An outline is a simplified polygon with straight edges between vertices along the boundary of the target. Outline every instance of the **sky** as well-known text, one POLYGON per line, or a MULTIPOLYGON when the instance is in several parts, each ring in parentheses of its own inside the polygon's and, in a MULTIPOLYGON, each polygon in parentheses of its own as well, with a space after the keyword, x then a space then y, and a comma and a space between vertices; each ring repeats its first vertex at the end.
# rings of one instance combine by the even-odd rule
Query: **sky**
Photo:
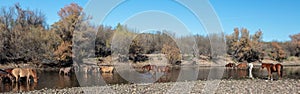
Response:
MULTIPOLYGON (((217 16, 223 29, 225 34, 231 34, 236 27, 241 28, 247 28, 250 32, 252 34, 259 30, 263 31, 263 40, 266 41, 286 41, 290 40, 289 35, 296 34, 300 33, 300 0, 228 0, 224 1, 218 0, 209 0, 209 2, 217 16)), ((119 23, 123 24, 127 24, 134 29, 141 30, 145 30, 146 27, 152 27, 148 29, 152 29, 157 28, 149 25, 153 23, 160 28, 166 27, 165 28, 173 30, 185 31, 186 30, 192 34, 207 34, 200 20, 195 16, 191 10, 171 0, 129 0, 114 7, 106 16, 100 24, 103 24, 109 26, 115 26, 119 23), (171 25, 161 25, 166 24, 168 21, 171 25), (150 15, 161 15, 159 16, 152 16, 150 15)), ((73 2, 78 4, 84 8, 93 5, 93 11, 100 11, 104 9, 102 8, 108 6, 104 4, 93 4, 89 3, 89 0, 43 0, 0 0, 0 7, 8 7, 12 6, 16 3, 19 3, 23 8, 36 9, 42 11, 46 16, 47 21, 46 22, 50 25, 59 20, 59 16, 57 14, 58 11, 65 6, 73 2)), ((203 8, 200 6, 203 4, 199 4, 199 8, 203 8)), ((97 18, 98 16, 92 17, 97 18)), ((101 0, 98 1, 101 3, 101 0)))

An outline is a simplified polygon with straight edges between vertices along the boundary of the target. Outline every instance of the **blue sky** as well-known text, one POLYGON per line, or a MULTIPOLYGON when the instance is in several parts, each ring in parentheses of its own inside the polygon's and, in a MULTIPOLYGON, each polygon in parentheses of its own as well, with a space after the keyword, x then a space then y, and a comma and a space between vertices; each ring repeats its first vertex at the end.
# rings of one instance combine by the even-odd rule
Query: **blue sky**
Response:
MULTIPOLYGON (((285 41, 289 40, 289 35, 300 33, 300 0, 228 0, 224 1, 218 0, 210 0, 210 2, 220 20, 221 23, 226 34, 232 34, 233 28, 237 27, 242 28, 242 27, 246 28, 250 31, 251 35, 259 29, 263 30, 263 41, 270 41, 274 40, 281 41, 285 41)), ((201 25, 195 16, 193 16, 191 12, 178 4, 179 3, 173 3, 173 1, 164 0, 137 0, 135 1, 129 1, 121 6, 119 6, 112 11, 104 21, 103 24, 108 25, 114 26, 118 23, 124 23, 130 17, 138 12, 149 10, 159 10, 174 16, 186 25, 187 28, 193 33, 199 33, 203 34, 203 29, 201 25)), ((57 12, 66 5, 70 4, 72 2, 76 3, 83 7, 88 3, 88 0, 54 0, 43 0, 39 1, 35 0, 1 0, 0 5, 1 7, 5 6, 8 7, 18 2, 24 8, 37 9, 42 11, 46 16, 48 24, 51 24, 59 20, 59 17, 57 16, 57 12)), ((101 6, 97 6, 94 10, 101 10, 101 6)))

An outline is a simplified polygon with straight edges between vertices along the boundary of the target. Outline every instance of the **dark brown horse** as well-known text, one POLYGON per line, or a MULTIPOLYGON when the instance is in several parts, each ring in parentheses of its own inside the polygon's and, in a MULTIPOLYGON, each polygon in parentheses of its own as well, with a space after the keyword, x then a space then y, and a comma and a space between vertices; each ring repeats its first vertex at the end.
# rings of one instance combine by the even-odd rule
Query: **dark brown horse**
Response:
POLYGON ((142 67, 142 70, 145 71, 145 70, 148 71, 152 70, 156 71, 157 67, 158 66, 152 65, 146 65, 142 67))
POLYGON ((13 69, 14 68, 10 68, 3 70, 11 74, 13 69))
POLYGON ((12 74, 11 74, 11 70, 9 69, 5 69, 5 70, 0 69, 0 80, 7 78, 9 78, 9 80, 13 82, 14 80, 15 82, 15 79, 12 74), (9 70, 10 70, 9 72, 8 70, 9 70))
POLYGON ((268 79, 271 79, 272 77, 272 72, 277 72, 278 75, 281 79, 282 77, 283 65, 279 64, 275 64, 275 65, 271 63, 262 63, 261 67, 262 69, 266 67, 266 68, 268 72, 268 79))
POLYGON ((236 67, 235 63, 229 63, 224 66, 227 68, 232 68, 236 67))

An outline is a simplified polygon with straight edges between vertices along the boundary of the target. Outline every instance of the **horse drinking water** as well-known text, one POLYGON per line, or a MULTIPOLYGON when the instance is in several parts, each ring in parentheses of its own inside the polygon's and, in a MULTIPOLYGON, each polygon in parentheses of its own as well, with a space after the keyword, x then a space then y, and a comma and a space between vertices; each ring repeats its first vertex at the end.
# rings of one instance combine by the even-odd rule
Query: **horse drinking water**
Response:
POLYGON ((151 71, 152 70, 157 71, 157 66, 155 65, 148 65, 150 64, 143 66, 142 69, 143 71, 147 70, 145 71, 151 71))
POLYGON ((228 68, 232 68, 236 67, 235 63, 229 63, 225 65, 226 69, 228 68))
POLYGON ((282 77, 283 66, 280 64, 275 64, 275 65, 271 63, 262 63, 261 68, 262 69, 266 67, 266 68, 268 72, 268 79, 272 79, 272 72, 277 72, 278 75, 281 79, 282 77))
POLYGON ((30 76, 32 76, 35 83, 38 81, 38 78, 35 70, 28 68, 15 68, 11 71, 12 73, 12 75, 16 78, 15 82, 19 82, 19 78, 22 77, 27 77, 27 83, 30 83, 30 76))

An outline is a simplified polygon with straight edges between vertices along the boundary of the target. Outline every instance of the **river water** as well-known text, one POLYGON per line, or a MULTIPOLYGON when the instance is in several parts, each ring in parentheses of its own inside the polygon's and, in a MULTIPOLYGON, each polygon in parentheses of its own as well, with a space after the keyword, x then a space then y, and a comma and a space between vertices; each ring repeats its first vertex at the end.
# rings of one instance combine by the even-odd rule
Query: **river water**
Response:
MULTIPOLYGON (((47 88, 56 88, 58 89, 71 87, 88 86, 98 86, 110 84, 119 84, 142 83, 149 83, 153 82, 157 83, 164 82, 172 82, 190 80, 206 80, 209 75, 211 67, 184 67, 180 68, 172 67, 169 72, 141 72, 137 73, 130 70, 124 70, 112 73, 78 73, 74 73, 70 75, 59 75, 57 71, 38 71, 38 75, 39 79, 38 83, 34 84, 35 83, 27 84, 24 81, 18 84, 14 84, 7 82, 0 82, 0 92, 5 92, 14 91, 12 92, 37 90, 47 88)), ((246 70, 227 69, 221 66, 220 69, 225 69, 223 74, 222 79, 235 79, 233 80, 247 79, 248 75, 248 71, 246 70)), ((300 79, 300 66, 285 66, 283 69, 283 79, 300 79)), ((266 78, 268 74, 267 73, 266 69, 260 71, 259 67, 254 67, 253 72, 253 77, 257 78, 262 79, 266 78)), ((277 79, 277 74, 273 72, 273 77, 277 79)))

